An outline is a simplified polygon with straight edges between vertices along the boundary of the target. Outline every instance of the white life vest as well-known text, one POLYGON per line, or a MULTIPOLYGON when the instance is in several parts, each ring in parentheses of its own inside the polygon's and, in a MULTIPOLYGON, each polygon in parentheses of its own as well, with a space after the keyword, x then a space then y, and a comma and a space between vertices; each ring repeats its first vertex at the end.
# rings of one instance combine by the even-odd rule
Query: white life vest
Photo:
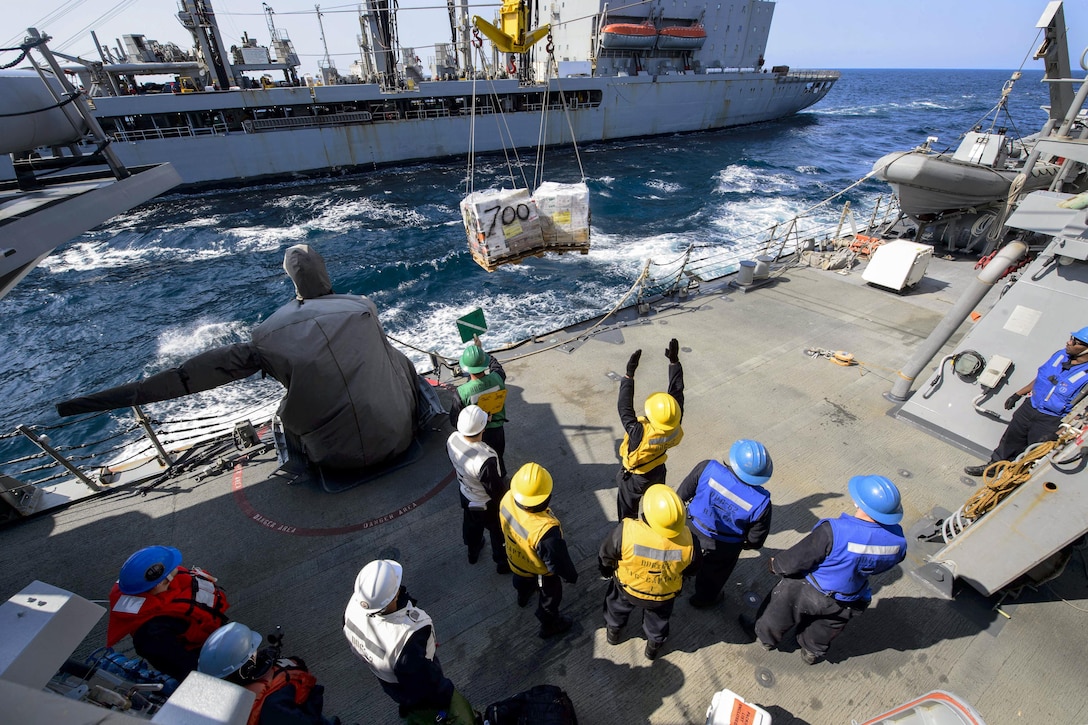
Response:
POLYGON ((455 469, 461 492, 469 502, 469 507, 475 509, 484 509, 490 499, 481 479, 482 470, 488 458, 498 458, 496 453, 487 443, 467 441, 461 432, 454 432, 447 440, 447 450, 451 461, 455 469))
MULTIPOLYGON (((399 683, 393 671, 405 645, 414 633, 431 624, 432 620, 425 612, 408 603, 401 609, 387 615, 369 615, 363 611, 357 597, 353 595, 345 613, 344 633, 355 654, 365 661, 378 678, 388 683, 399 683)), ((436 647, 433 627, 427 643, 427 658, 433 660, 436 647)))

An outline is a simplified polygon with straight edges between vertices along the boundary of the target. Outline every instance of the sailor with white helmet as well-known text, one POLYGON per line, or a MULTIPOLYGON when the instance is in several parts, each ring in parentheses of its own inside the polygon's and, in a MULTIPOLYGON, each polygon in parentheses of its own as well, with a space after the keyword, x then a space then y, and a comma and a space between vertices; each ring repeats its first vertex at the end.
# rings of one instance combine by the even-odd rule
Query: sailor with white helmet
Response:
MULTIPOLYGON (((754 625, 754 633, 765 650, 775 649, 788 629, 794 625, 801 654, 806 663, 813 664, 825 657, 832 641, 841 634, 849 621, 863 612, 871 602, 870 577, 893 568, 906 557, 907 543, 899 523, 903 516, 900 492, 890 479, 877 475, 861 475, 850 478, 848 489, 856 508, 854 515, 843 513, 837 519, 822 519, 804 539, 770 560, 771 570, 783 577, 761 605, 761 613, 754 625)), ((742 626, 750 627, 742 618, 742 626)))
POLYGON ((505 403, 507 395, 505 383, 506 373, 498 359, 485 351, 477 344, 469 344, 460 356, 460 368, 469 375, 469 380, 457 388, 457 395, 450 409, 450 422, 457 428, 460 412, 466 405, 477 405, 489 415, 483 434, 482 441, 492 447, 498 456, 501 475, 506 476, 504 457, 506 444, 505 440, 504 425, 507 420, 505 403))
POLYGON ((458 478, 463 515, 462 538, 468 549, 469 564, 475 564, 482 548, 485 528, 489 533, 493 560, 499 574, 509 573, 502 531, 499 520, 499 503, 509 487, 501 473, 497 452, 481 440, 488 420, 488 414, 478 406, 470 405, 462 409, 458 417, 457 430, 450 435, 447 441, 447 451, 458 478))
POLYGON ((470 725, 475 719, 471 706, 455 689, 453 683, 444 676, 436 651, 437 645, 431 619, 424 610, 417 608, 402 583, 403 567, 396 561, 385 559, 369 562, 356 577, 354 591, 345 610, 343 631, 354 653, 368 664, 386 693, 398 704, 401 718, 416 715, 434 722, 439 712, 445 712, 448 719, 443 722, 470 725))
POLYGON ((689 602, 697 608, 711 607, 722 599, 722 590, 735 567, 742 549, 761 549, 769 533, 771 520, 770 494, 763 488, 772 475, 773 463, 765 446, 758 441, 743 439, 733 442, 728 455, 728 464, 712 459, 697 464, 680 485, 677 492, 686 505, 691 522, 703 553, 703 563, 695 578, 695 591, 689 602))
POLYGON ((644 405, 645 417, 637 416, 634 407, 634 376, 642 353, 641 349, 635 351, 628 360, 625 377, 621 379, 618 398, 618 411, 625 433, 620 446, 621 468, 617 474, 617 512, 619 520, 637 517, 640 499, 650 485, 665 482, 667 451, 678 444, 684 435, 680 425, 684 406, 684 386, 683 369, 678 357, 679 349, 678 340, 671 339, 664 355, 669 360, 668 379, 668 392, 655 392, 648 397, 644 405))
POLYGON ((327 718, 322 715, 324 689, 299 657, 280 657, 280 635, 270 636, 268 646, 261 648, 262 636, 241 623, 232 622, 217 629, 202 646, 199 657, 198 670, 202 673, 231 682, 253 692, 255 697, 247 725, 339 725, 339 718, 327 718))

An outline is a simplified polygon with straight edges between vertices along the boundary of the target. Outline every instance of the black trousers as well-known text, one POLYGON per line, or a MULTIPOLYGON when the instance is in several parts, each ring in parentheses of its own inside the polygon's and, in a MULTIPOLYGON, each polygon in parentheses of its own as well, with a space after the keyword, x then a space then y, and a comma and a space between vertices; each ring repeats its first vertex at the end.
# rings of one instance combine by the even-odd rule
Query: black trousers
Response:
POLYGON ((1038 412, 1031 404, 1029 400, 1024 400, 1016 410, 996 449, 991 454, 990 463, 998 461, 1013 461, 1029 446, 1039 442, 1056 440, 1061 417, 1038 412))
POLYGON ((609 584, 603 606, 605 623, 608 627, 621 628, 627 624, 631 612, 637 608, 642 610, 642 628, 648 642, 661 644, 667 639, 670 629, 669 621, 674 607, 675 597, 665 601, 645 600, 633 597, 624 591, 613 576, 609 584))
POLYGON ((841 634, 850 619, 857 617, 868 607, 870 601, 841 602, 820 592, 804 579, 782 578, 764 601, 755 625, 756 634, 761 642, 777 647, 788 630, 795 625, 797 642, 804 649, 820 657, 825 656, 833 640, 841 634))
POLYGON ((695 577, 694 586, 694 598, 705 604, 713 603, 728 580, 736 565, 742 550, 742 542, 727 543, 714 540, 699 534, 698 537, 703 553, 702 563, 695 577))
POLYGON ((501 528, 497 503, 493 501, 488 502, 486 509, 470 509, 468 500, 463 493, 459 493, 463 510, 462 539, 470 552, 479 552, 484 546, 484 530, 488 532, 490 540, 492 553, 492 560, 496 563, 506 562, 506 558, 504 538, 501 528))
POLYGON ((539 591, 538 605, 535 614, 542 625, 548 625, 556 621, 559 617, 559 609, 562 599, 562 583, 559 577, 554 575, 541 575, 529 577, 512 574, 513 586, 518 596, 519 603, 528 602, 534 593, 539 591))
POLYGON ((617 510, 618 518, 621 522, 625 518, 638 519, 640 501, 647 488, 653 484, 665 482, 666 466, 662 464, 644 474, 637 474, 628 472, 621 466, 616 478, 618 488, 617 501, 617 510))

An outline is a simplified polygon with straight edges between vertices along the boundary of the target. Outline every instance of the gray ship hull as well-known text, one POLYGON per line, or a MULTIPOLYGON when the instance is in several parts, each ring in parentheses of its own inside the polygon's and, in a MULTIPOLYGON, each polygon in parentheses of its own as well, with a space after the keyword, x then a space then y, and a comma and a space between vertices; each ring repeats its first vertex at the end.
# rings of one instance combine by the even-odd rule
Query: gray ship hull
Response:
MULTIPOLYGON (((471 115, 384 119, 376 116, 368 121, 342 125, 247 132, 215 131, 204 134, 171 136, 167 128, 122 137, 113 147, 118 155, 130 167, 171 161, 187 186, 241 179, 249 180, 466 155, 475 134, 475 152, 484 153, 537 145, 543 115, 538 111, 477 115, 474 135, 471 115)), ((548 111, 544 140, 548 145, 571 144, 571 127, 579 143, 719 129, 771 120, 797 113, 822 99, 838 77, 837 71, 775 75, 759 72, 564 79, 550 82, 551 100, 557 104, 559 88, 569 100, 580 91, 602 93, 598 104, 548 111)), ((418 91, 382 95, 375 86, 365 85, 221 92, 177 95, 96 98, 96 110, 99 117, 176 113, 212 109, 252 111, 273 104, 293 107, 381 100, 389 103, 471 96, 471 81, 422 83, 418 91)), ((546 86, 519 88, 514 80, 493 84, 497 92, 545 92, 546 86)))

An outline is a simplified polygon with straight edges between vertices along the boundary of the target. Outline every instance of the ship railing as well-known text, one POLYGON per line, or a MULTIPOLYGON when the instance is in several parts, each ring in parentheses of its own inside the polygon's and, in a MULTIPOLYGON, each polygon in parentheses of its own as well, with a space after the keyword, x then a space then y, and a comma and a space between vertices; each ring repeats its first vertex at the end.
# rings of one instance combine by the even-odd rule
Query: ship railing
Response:
POLYGON ((128 421, 112 412, 99 412, 50 425, 18 425, 15 431, 0 435, 0 445, 21 455, 0 463, 0 497, 21 511, 31 491, 48 487, 62 480, 76 480, 92 492, 106 491, 118 483, 130 484, 157 477, 174 475, 186 461, 186 451, 210 441, 229 441, 237 448, 256 444, 256 426, 269 423, 283 389, 276 389, 275 393, 228 415, 211 415, 162 421, 149 415, 138 406, 131 407, 134 420, 128 421), (91 425, 107 431, 94 440, 86 440, 86 432, 91 425), (8 439, 23 439, 22 444, 8 439))
POLYGON ((434 108, 432 109, 425 109, 408 111, 405 115, 409 119, 423 119, 432 118, 449 117, 450 115, 449 109, 445 108, 434 108))
POLYGON ((841 72, 832 70, 806 69, 790 69, 787 73, 775 76, 780 80, 792 82, 827 81, 838 80, 841 76, 841 72))
POLYGON ((706 282, 715 282, 740 271, 742 262, 782 263, 777 270, 781 273, 808 252, 832 252, 846 248, 860 235, 877 237, 899 219, 900 213, 896 198, 880 195, 872 202, 864 202, 856 210, 846 201, 838 211, 823 203, 799 215, 747 236, 720 243, 698 243, 689 245, 678 257, 667 261, 648 260, 642 279, 637 301, 641 306, 654 297, 679 295, 682 299, 706 282), (855 212, 863 217, 859 220, 855 212))
POLYGON ((272 130, 340 125, 347 125, 372 122, 374 114, 364 111, 322 115, 324 116, 299 116, 283 118, 270 118, 246 120, 242 124, 245 131, 251 133, 272 130))
POLYGON ((209 127, 169 127, 134 130, 116 130, 110 134, 114 140, 126 142, 187 137, 215 135, 226 135, 229 129, 226 124, 215 124, 209 127))

